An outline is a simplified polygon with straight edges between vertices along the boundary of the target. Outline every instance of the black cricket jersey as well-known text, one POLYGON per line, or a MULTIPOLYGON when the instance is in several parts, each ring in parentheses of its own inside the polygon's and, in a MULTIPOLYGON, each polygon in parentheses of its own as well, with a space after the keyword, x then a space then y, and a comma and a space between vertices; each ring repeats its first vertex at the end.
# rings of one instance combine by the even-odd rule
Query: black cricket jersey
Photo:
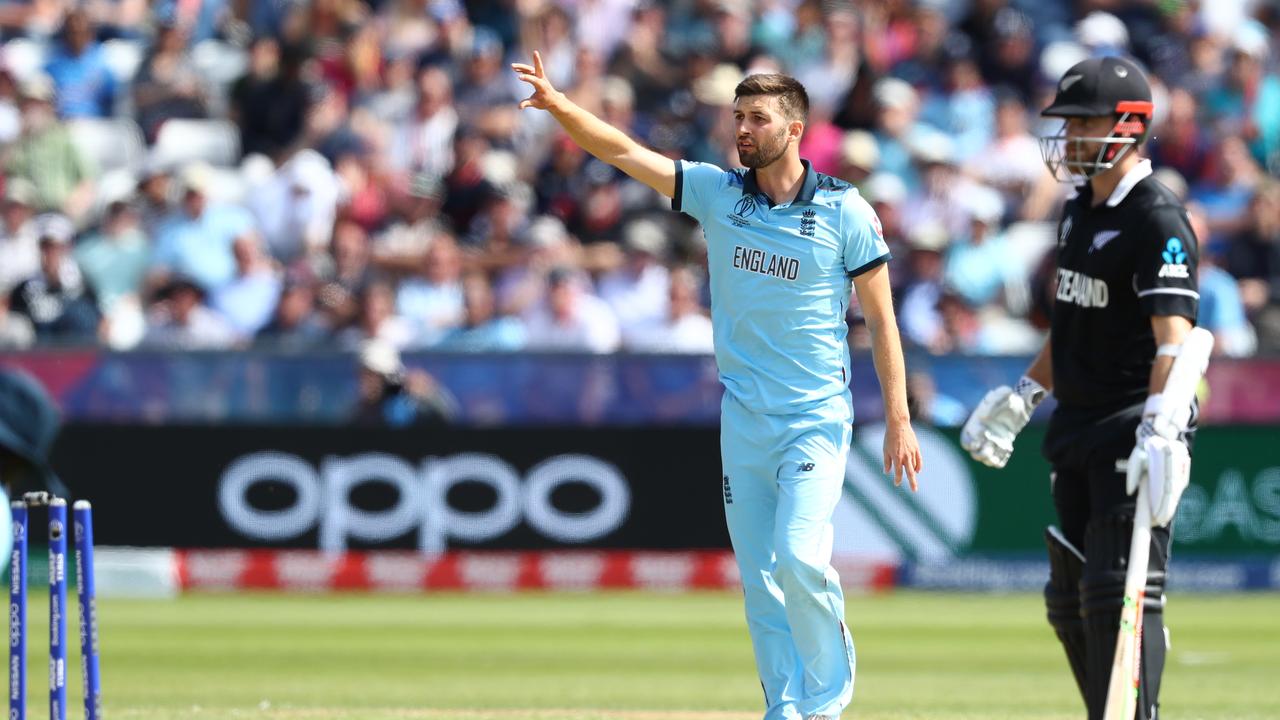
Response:
POLYGON ((1150 317, 1180 315, 1195 323, 1198 305, 1197 243, 1185 210, 1174 194, 1151 176, 1150 162, 1144 160, 1125 176, 1107 201, 1093 207, 1091 187, 1087 182, 1065 206, 1058 230, 1056 291, 1051 323, 1053 392, 1062 410, 1077 421, 1106 417, 1131 406, 1142 404, 1147 396, 1156 347, 1150 317))

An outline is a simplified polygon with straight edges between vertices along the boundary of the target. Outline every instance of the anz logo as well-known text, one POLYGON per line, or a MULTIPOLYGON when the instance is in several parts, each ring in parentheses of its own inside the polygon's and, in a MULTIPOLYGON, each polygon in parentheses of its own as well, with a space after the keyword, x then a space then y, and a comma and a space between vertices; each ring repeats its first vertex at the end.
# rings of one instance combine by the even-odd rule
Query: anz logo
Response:
POLYGON ((1167 241, 1161 257, 1164 262, 1158 273, 1158 277, 1180 278, 1184 279, 1189 277, 1189 270, 1186 264, 1187 255, 1180 239, 1171 236, 1167 241))

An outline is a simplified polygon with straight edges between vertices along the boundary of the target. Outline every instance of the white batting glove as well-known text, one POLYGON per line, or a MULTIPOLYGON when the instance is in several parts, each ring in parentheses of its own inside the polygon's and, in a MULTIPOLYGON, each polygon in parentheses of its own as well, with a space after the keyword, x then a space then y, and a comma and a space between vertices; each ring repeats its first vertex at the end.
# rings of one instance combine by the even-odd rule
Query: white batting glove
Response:
POLYGON ((1160 527, 1167 525, 1174 518, 1178 501, 1189 484, 1190 464, 1189 450, 1181 437, 1186 428, 1188 410, 1171 421, 1160 421, 1161 396, 1157 394, 1148 398, 1142 420, 1136 431, 1136 444, 1130 456, 1126 472, 1126 492, 1132 496, 1144 479, 1148 484, 1148 496, 1153 526, 1160 527))
POLYGON ((1016 435, 1025 427, 1036 407, 1046 394, 1044 388, 1029 378, 1023 377, 1016 388, 1002 386, 989 391, 968 419, 962 429, 960 437, 962 446, 977 461, 994 468, 1003 468, 1011 455, 1016 435))

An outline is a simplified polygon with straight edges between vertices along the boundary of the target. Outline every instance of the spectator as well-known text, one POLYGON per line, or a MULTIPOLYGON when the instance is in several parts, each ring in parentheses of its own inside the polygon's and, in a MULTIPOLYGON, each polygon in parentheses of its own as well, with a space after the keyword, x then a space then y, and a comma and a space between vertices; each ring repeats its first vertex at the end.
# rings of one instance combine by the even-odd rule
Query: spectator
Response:
POLYGON ((177 276, 170 279, 157 293, 157 303, 152 307, 148 320, 148 326, 141 345, 149 349, 172 351, 222 350, 231 348, 237 340, 236 332, 224 318, 205 304, 206 292, 200 284, 186 277, 177 276))
MULTIPOLYGON (((1009 4, 996 9, 990 25, 991 38, 984 38, 966 29, 975 49, 982 53, 980 61, 983 76, 991 86, 1002 85, 1013 88, 1020 98, 1032 98, 1039 78, 1035 49, 1034 24, 1024 12, 1009 4)), ((988 9, 1004 3, 985 3, 988 9)))
POLYGON ((624 346, 630 350, 640 352, 683 353, 709 354, 713 352, 713 328, 706 310, 700 303, 701 280, 690 268, 679 268, 671 272, 664 316, 636 324, 623 330, 624 346))
POLYGON ((467 235, 472 220, 493 194, 494 188, 485 176, 483 162, 491 147, 489 141, 475 129, 465 125, 460 127, 454 136, 453 159, 452 171, 445 178, 446 192, 442 212, 447 218, 454 232, 463 236, 467 235))
POLYGON ((565 268, 580 266, 581 248, 567 231, 563 223, 553 216, 541 216, 533 221, 522 235, 522 243, 526 251, 525 261, 499 274, 495 284, 500 312, 523 316, 544 298, 547 289, 546 276, 550 269, 558 267, 565 268))
POLYGON ((851 130, 844 134, 840 148, 839 166, 836 176, 860 188, 876 170, 880 157, 879 147, 874 135, 865 130, 851 130))
POLYGON ((109 117, 113 113, 117 91, 116 82, 101 48, 95 40, 96 31, 85 9, 73 6, 67 13, 52 55, 45 68, 56 89, 58 114, 65 118, 88 117, 109 117))
POLYGON ((496 139, 511 136, 514 130, 517 95, 508 71, 503 62, 504 52, 502 40, 489 28, 478 26, 474 31, 470 50, 463 62, 462 75, 455 98, 458 115, 462 121, 479 129, 490 138, 496 139))
POLYGON ((135 195, 140 226, 147 237, 153 239, 158 235, 162 226, 169 218, 175 207, 172 196, 174 187, 171 169, 166 165, 154 159, 148 161, 141 170, 135 195))
MULTIPOLYGON (((861 188, 862 195, 871 205, 881 223, 882 232, 890 251, 894 257, 907 257, 908 247, 902 222, 902 209, 908 197, 908 192, 905 184, 898 176, 887 173, 875 173, 866 179, 861 188)), ((907 285, 909 276, 907 263, 890 263, 891 282, 893 287, 902 288, 907 285)))
POLYGON ((3 213, 0 217, 0 295, 7 296, 12 287, 35 274, 40 268, 39 240, 36 234, 36 226, 32 219, 35 199, 35 189, 26 179, 15 177, 8 180, 5 189, 3 213))
POLYGON ((1272 179, 1258 187, 1250 203, 1245 226, 1229 240, 1226 250, 1226 270, 1238 280, 1241 299, 1248 314, 1257 327, 1260 350, 1267 351, 1280 350, 1280 182, 1272 179))
POLYGON ((621 342, 617 322, 608 306, 602 301, 584 290, 580 278, 573 272, 565 268, 555 268, 548 274, 546 300, 530 312, 526 322, 529 349, 548 351, 606 353, 616 350, 621 342))
POLYGON ((236 239, 247 235, 255 229, 252 216, 241 207, 208 202, 208 196, 212 181, 210 168, 202 163, 186 166, 182 173, 183 194, 180 207, 170 215, 158 230, 152 264, 153 283, 160 284, 170 275, 182 275, 199 284, 208 291, 216 290, 234 279, 236 270, 232 247, 236 239))
POLYGON ((22 130, 21 109, 21 94, 18 88, 17 80, 7 67, 0 66, 0 145, 8 145, 18 138, 22 130))
POLYGON ((21 350, 28 348, 35 342, 35 332, 30 320, 25 316, 11 312, 10 305, 10 297, 8 293, 0 293, 0 350, 4 351, 21 350))
POLYGON ((1246 141, 1257 163, 1274 171, 1280 168, 1280 75, 1268 70, 1267 63, 1270 50, 1269 32, 1256 21, 1248 21, 1233 32, 1233 58, 1224 82, 1209 92, 1205 102, 1207 111, 1221 133, 1238 135, 1246 141))
POLYGON ((909 373, 907 378, 908 394, 913 407, 913 417, 917 417, 930 424, 939 427, 959 427, 964 423, 968 413, 967 408, 958 400, 948 395, 939 393, 932 374, 921 371, 914 371, 909 373))
POLYGON ((1004 239, 997 235, 1004 204, 997 192, 986 188, 974 188, 960 198, 969 220, 969 232, 953 241, 945 254, 944 283, 971 305, 979 307, 998 301, 1007 282, 1011 282, 1021 269, 1012 267, 1010 255, 1004 239))
POLYGON ((921 184, 904 207, 903 220, 907 227, 933 222, 941 224, 952 237, 960 236, 968 232, 969 218, 960 200, 976 186, 973 182, 959 174, 953 141, 946 133, 935 132, 929 135, 919 137, 914 150, 921 184))
POLYGON ((232 250, 236 265, 236 276, 232 281, 220 287, 212 293, 210 306, 223 317, 234 331, 242 338, 250 338, 271 319, 280 295, 282 283, 276 268, 270 259, 263 252, 260 240, 255 235, 247 234, 234 239, 232 250))
POLYGON ((457 413, 457 401, 427 373, 421 370, 405 370, 396 346, 383 341, 372 340, 362 343, 359 349, 359 399, 351 419, 358 425, 403 428, 426 424, 442 424, 451 420, 457 413))
POLYGON ((1007 209, 1005 217, 1020 217, 1024 200, 1038 184, 1051 180, 1041 159, 1039 142, 1027 129, 1027 107, 1018 95, 1008 92, 998 95, 995 117, 995 138, 967 163, 968 171, 975 177, 998 190, 1007 209))
POLYGON ((321 270, 320 275, 322 282, 318 290, 318 299, 331 318, 335 327, 344 327, 356 319, 359 313, 359 296, 372 280, 369 239, 363 228, 350 220, 338 220, 334 230, 331 245, 331 255, 332 265, 321 270))
POLYGON ((75 248, 75 259, 106 313, 119 298, 129 295, 136 296, 141 292, 152 250, 138 223, 138 213, 129 203, 117 201, 108 206, 100 228, 82 238, 75 248))
POLYGON ((445 192, 443 182, 438 177, 423 173, 418 173, 411 177, 405 196, 399 202, 398 220, 378 236, 374 245, 374 253, 380 266, 407 272, 419 266, 431 241, 446 228, 440 214, 445 192))
POLYGON ((912 148, 919 144, 921 137, 939 132, 918 121, 919 97, 914 88, 904 81, 896 78, 885 78, 875 85, 874 95, 879 112, 875 134, 880 152, 879 170, 897 175, 907 184, 909 190, 914 190, 919 182, 912 160, 912 148))
POLYGON ((931 95, 922 112, 922 118, 947 132, 953 141, 955 159, 960 165, 980 156, 980 152, 990 143, 994 135, 993 120, 997 111, 991 92, 985 85, 976 63, 966 50, 953 51, 946 73, 946 87, 944 91, 931 95))
MULTIPOLYGON (((1257 335, 1246 318, 1246 312, 1236 280, 1220 266, 1217 254, 1211 252, 1202 252, 1197 266, 1199 299, 1196 325, 1209 330, 1215 337, 1214 354, 1232 357, 1245 357, 1253 354, 1257 346, 1257 335)), ((1206 242, 1210 236, 1203 217, 1195 206, 1188 208, 1188 216, 1196 236, 1206 242)))
POLYGON ((1208 134, 1201 124, 1196 98, 1184 88, 1170 88, 1168 112, 1162 125, 1154 132, 1149 152, 1153 165, 1173 167, 1191 184, 1198 185, 1209 179, 1212 171, 1214 149, 1208 134))
POLYGON ((304 149, 288 159, 265 185, 256 189, 248 204, 262 232, 265 248, 272 257, 287 265, 311 256, 329 245, 339 198, 339 183, 327 160, 315 150, 304 149))
POLYGON ((618 320, 624 336, 633 328, 646 327, 663 320, 668 315, 669 273, 662 261, 666 251, 666 232, 658 221, 643 218, 631 221, 623 230, 625 261, 621 267, 603 276, 598 285, 599 295, 609 306, 618 320))
MULTIPOLYGON (((659 108, 678 87, 679 69, 666 52, 666 7, 662 2, 638 2, 634 8, 630 30, 622 39, 609 66, 609 74, 626 78, 634 90, 637 106, 641 108, 659 108)), ((559 48, 555 53, 543 53, 544 65, 552 74, 549 78, 556 87, 570 87, 573 79, 566 74, 572 71, 572 48, 558 43, 553 46, 559 48), (554 72, 565 73, 557 77, 554 72)), ((547 8, 545 24, 569 24, 569 19, 560 7, 552 5, 547 8)), ((555 37, 567 37, 554 28, 546 33, 555 37)), ((549 42, 540 47, 553 47, 549 42)))
POLYGON ((810 92, 811 107, 818 110, 820 115, 830 117, 835 113, 837 104, 851 87, 859 71, 860 58, 859 24, 858 17, 851 6, 841 7, 837 5, 824 16, 824 54, 817 62, 800 64, 796 67, 794 75, 810 92))
POLYGON ((46 76, 37 76, 24 84, 22 104, 22 135, 10 150, 6 164, 7 175, 28 179, 35 186, 35 207, 41 211, 63 212, 74 221, 82 219, 91 207, 95 190, 93 182, 96 170, 74 143, 65 124, 58 119, 53 106, 54 91, 52 81, 46 76))
POLYGON ((943 354, 952 350, 952 343, 939 308, 943 292, 943 253, 947 244, 947 234, 940 224, 930 223, 913 229, 909 239, 909 253, 907 257, 911 272, 901 292, 900 323, 905 337, 909 342, 934 354, 943 354))
POLYGON ((338 203, 337 214, 354 221, 368 232, 374 232, 385 226, 389 213, 389 200, 385 185, 385 178, 376 164, 376 156, 361 145, 342 150, 336 156, 333 173, 337 188, 338 203))
POLYGON ((455 133, 459 124, 458 114, 453 104, 453 85, 446 71, 438 66, 426 66, 417 73, 417 100, 413 111, 399 122, 393 130, 386 160, 391 168, 406 174, 422 173, 428 176, 442 177, 453 170, 455 133))
POLYGON ((207 116, 207 103, 200 75, 187 51, 187 28, 170 22, 160 24, 150 54, 143 61, 132 84, 136 118, 146 137, 154 140, 162 122, 172 118, 203 118, 207 116))
POLYGON ((462 255, 456 241, 450 234, 439 234, 428 248, 419 274, 402 281, 396 299, 396 307, 399 314, 417 326, 418 336, 416 344, 430 346, 439 341, 444 334, 461 323, 464 313, 464 303, 462 283, 462 255))
POLYGON ((69 253, 75 226, 65 216, 49 213, 36 218, 36 234, 39 240, 40 256, 40 272, 15 287, 10 297, 10 311, 26 317, 33 327, 39 342, 52 344, 89 343, 94 341, 99 330, 100 316, 96 299, 69 253))
POLYGON ((272 318, 255 336, 255 345, 272 349, 296 352, 309 351, 321 348, 328 338, 328 329, 315 309, 315 291, 313 282, 300 271, 287 276, 272 318))
POLYGON ((418 335, 413 323, 395 313, 395 291, 393 286, 385 280, 378 279, 367 284, 361 289, 358 299, 359 311, 355 324, 342 330, 337 337, 339 346, 348 349, 357 349, 364 341, 376 339, 387 343, 398 350, 412 345, 418 335))
POLYGON ((282 49, 274 37, 264 36, 256 39, 251 48, 248 72, 236 81, 231 90, 231 116, 240 128, 242 153, 246 154, 261 153, 275 160, 297 139, 303 130, 310 99, 308 88, 301 75, 306 58, 300 48, 282 49))
POLYGON ((465 312, 460 325, 447 331, 436 346, 438 350, 473 352, 505 352, 519 350, 525 346, 526 334, 523 323, 516 317, 498 314, 493 288, 487 276, 479 272, 467 273, 462 282, 465 312))

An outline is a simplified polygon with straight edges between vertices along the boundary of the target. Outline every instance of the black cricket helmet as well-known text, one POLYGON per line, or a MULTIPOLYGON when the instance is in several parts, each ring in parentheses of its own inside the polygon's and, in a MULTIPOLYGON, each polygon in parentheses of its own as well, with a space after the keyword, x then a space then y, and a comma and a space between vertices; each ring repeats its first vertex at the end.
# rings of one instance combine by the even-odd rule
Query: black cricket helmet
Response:
POLYGON ((1059 81, 1054 101, 1041 112, 1041 116, 1062 118, 1111 116, 1116 120, 1107 136, 1093 137, 1066 136, 1065 124, 1058 134, 1040 137, 1042 156, 1051 173, 1060 181, 1075 182, 1090 178, 1115 166, 1122 157, 1145 142, 1149 135, 1153 113, 1152 92, 1147 78, 1136 64, 1121 57, 1099 57, 1087 59, 1071 67, 1059 81), (1082 148, 1085 143, 1094 144, 1099 148, 1094 153, 1068 152, 1069 145, 1082 148))

